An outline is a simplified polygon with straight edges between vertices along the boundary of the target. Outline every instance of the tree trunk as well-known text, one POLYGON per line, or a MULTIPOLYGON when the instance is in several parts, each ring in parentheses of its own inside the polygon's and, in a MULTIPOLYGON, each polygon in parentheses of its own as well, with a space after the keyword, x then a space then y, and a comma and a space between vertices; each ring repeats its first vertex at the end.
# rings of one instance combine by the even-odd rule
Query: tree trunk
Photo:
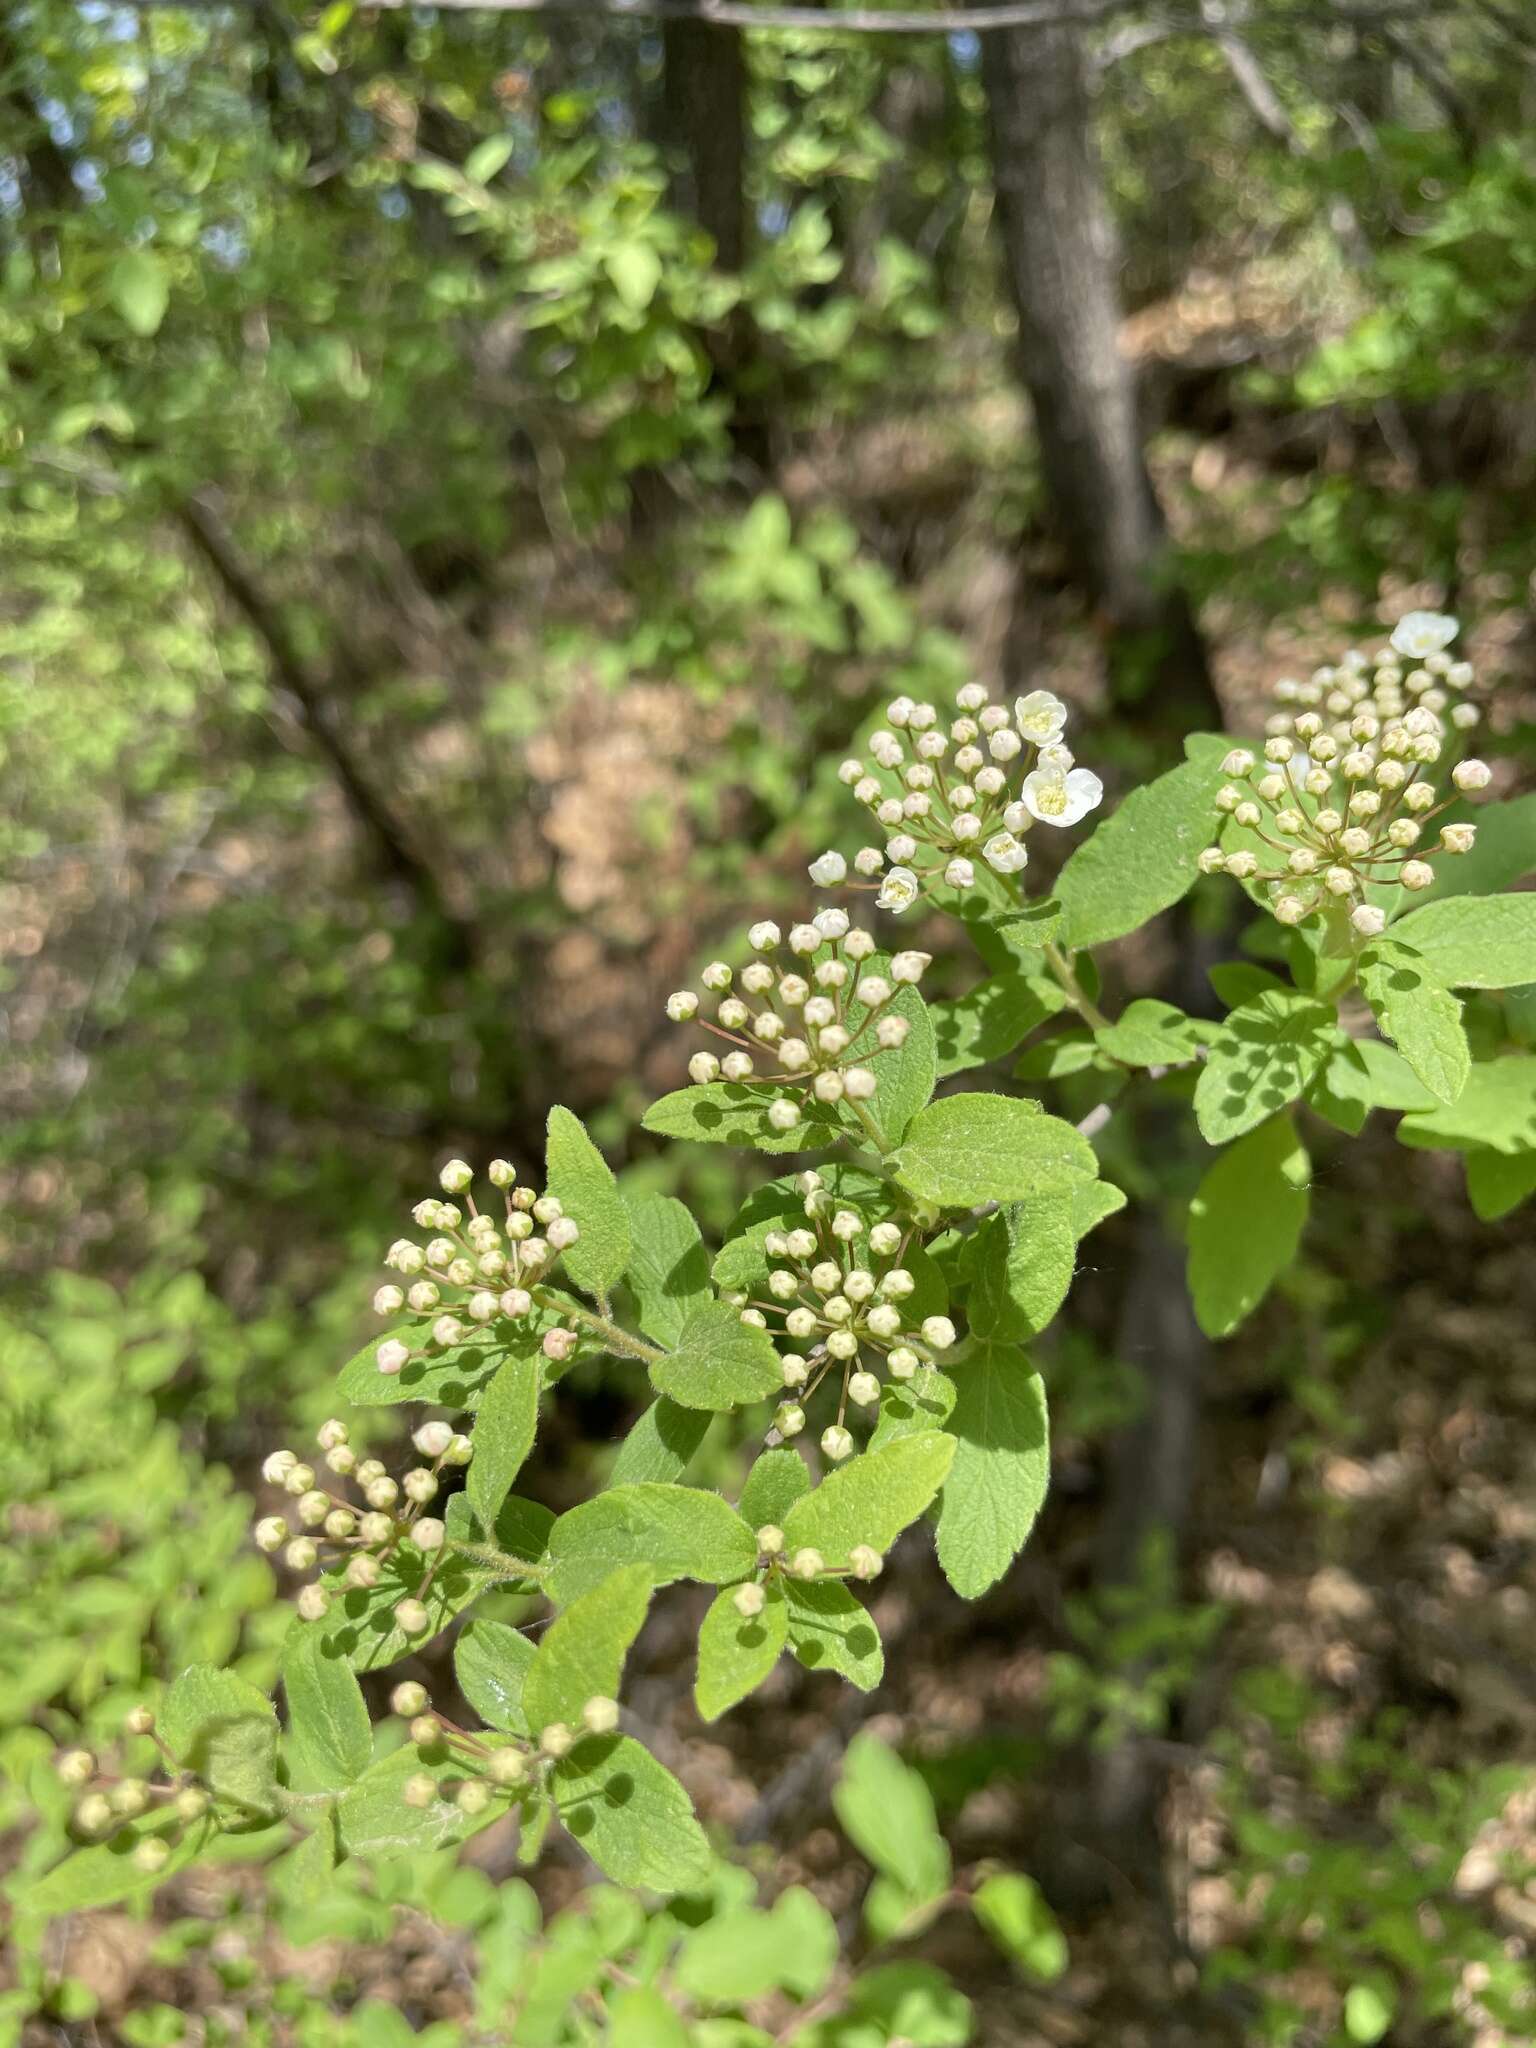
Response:
MULTIPOLYGON (((751 252, 751 220, 747 189, 746 68, 740 31, 687 17, 666 20, 663 26, 663 75, 660 113, 662 138, 671 163, 671 203, 676 211, 705 229, 715 245, 715 267, 726 275, 739 275, 751 252)), ((756 473, 769 468, 770 446, 767 422, 751 391, 748 373, 756 345, 750 314, 738 305, 720 325, 703 336, 718 382, 731 399, 730 433, 737 456, 756 473)))
POLYGON ((1128 699, 1155 688, 1159 724, 1209 725, 1220 721, 1201 640, 1183 593, 1171 582, 1168 542, 1145 463, 1133 376, 1119 349, 1118 244, 1093 135, 1087 50, 1075 23, 989 33, 981 39, 983 78, 989 111, 999 232, 1018 323, 1017 361, 1030 400, 1050 506, 1075 582, 1098 610, 1112 670, 1128 699))

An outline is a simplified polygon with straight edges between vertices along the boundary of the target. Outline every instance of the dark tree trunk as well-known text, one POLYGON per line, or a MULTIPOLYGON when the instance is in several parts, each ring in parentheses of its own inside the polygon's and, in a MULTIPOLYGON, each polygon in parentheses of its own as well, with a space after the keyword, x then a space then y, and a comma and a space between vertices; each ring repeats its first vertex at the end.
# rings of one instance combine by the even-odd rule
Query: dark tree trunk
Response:
MULTIPOLYGON (((739 274, 749 259, 752 236, 747 184, 746 69, 741 35, 736 29, 685 18, 668 19, 663 25, 663 73, 660 114, 662 139, 671 167, 671 202, 675 210, 704 229, 715 244, 715 267, 729 275, 739 274)), ((731 396, 731 439, 738 457, 755 472, 768 469, 770 449, 767 422, 752 392, 750 371, 756 345, 751 316, 740 306, 704 338, 719 384, 731 396)))
POLYGON ((1220 722, 1202 643, 1185 598, 1170 579, 1169 546, 1146 466, 1133 376, 1119 349, 1118 244, 1093 135, 1089 64, 1081 31, 1072 23, 991 33, 982 38, 982 68, 990 121, 999 233, 1018 324, 1017 360, 1030 399, 1050 506, 1074 580, 1100 613, 1110 664, 1129 698, 1154 689, 1156 720, 1166 728, 1220 722))

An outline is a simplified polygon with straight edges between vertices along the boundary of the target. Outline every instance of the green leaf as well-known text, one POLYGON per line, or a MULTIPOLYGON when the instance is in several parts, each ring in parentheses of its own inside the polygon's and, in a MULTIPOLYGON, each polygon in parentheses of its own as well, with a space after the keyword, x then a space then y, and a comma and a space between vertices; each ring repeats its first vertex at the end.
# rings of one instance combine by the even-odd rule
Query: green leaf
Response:
POLYGON ((1032 1100, 979 1094, 959 1094, 936 1101, 917 1116, 890 1164, 899 1182, 918 1197, 948 1208, 967 1208, 992 1200, 1003 1202, 1068 1190, 1077 1182, 1094 1179, 1098 1166, 1091 1147, 1067 1122, 1043 1114, 1032 1100))
POLYGON ((632 312, 643 312, 651 303, 662 276, 661 261, 655 249, 647 242, 629 241, 610 249, 603 258, 605 268, 621 301, 632 312))
POLYGON ((949 1850, 938 1828, 932 1797, 923 1778, 903 1762, 890 1747, 868 1732, 859 1732, 850 1741, 841 1775, 832 1794, 833 1807, 847 1836, 872 1865, 902 1887, 918 1903, 945 1893, 952 1877, 949 1850))
POLYGON ((884 1673, 883 1649, 873 1620, 844 1584, 835 1579, 807 1582, 785 1581, 790 1645, 800 1663, 809 1670, 834 1672, 867 1693, 879 1685, 884 1673))
POLYGON ((1014 1050, 1052 1011, 1052 1006, 1023 973, 996 973, 959 1000, 929 1005, 937 1048, 937 1077, 941 1079, 1002 1058, 1014 1050))
POLYGON ((625 1271, 631 1252, 630 1220, 611 1170, 576 1116, 559 1105, 549 1111, 546 1156, 547 1192, 558 1199, 566 1216, 578 1224, 579 1240, 560 1255, 563 1269, 575 1287, 604 1300, 625 1271))
POLYGON ((616 1486, 571 1510, 556 1521, 549 1540, 547 1590, 557 1605, 565 1606, 625 1564, 647 1563, 657 1587, 684 1578, 712 1584, 730 1583, 752 1572, 758 1558, 753 1534, 735 1510, 715 1493, 671 1484, 647 1483, 616 1486))
MULTIPOLYGON (((867 1106, 887 1144, 898 1143, 914 1117, 931 1098, 938 1070, 933 1020, 917 988, 904 983, 881 1014, 905 1019, 910 1027, 905 1041, 899 1049, 876 1050, 872 1035, 861 1040, 860 1031, 869 1011, 855 998, 848 1003, 847 1026, 859 1055, 867 1055, 878 1086, 867 1106)), ((862 1139, 865 1126, 846 1102, 841 1112, 845 1124, 862 1139)), ((861 974, 883 974, 888 963, 882 956, 873 956, 861 969, 861 974)))
POLYGON ((169 1689, 157 1715, 158 1732, 177 1760, 200 1777, 213 1797, 222 1827, 228 1830, 270 1822, 282 1808, 276 1777, 277 1713, 269 1698, 232 1672, 201 1663, 185 1670, 169 1689))
POLYGON ((888 1381, 881 1392, 878 1420, 870 1439, 869 1448, 878 1449, 887 1443, 946 1427, 957 1397, 956 1385, 948 1376, 929 1365, 906 1381, 888 1381))
POLYGON ((1376 1985, 1362 1983, 1352 1985, 1346 1995, 1344 2003, 1345 2030, 1352 2042, 1361 2044, 1366 2048, 1381 2040, 1391 2026, 1395 2008, 1394 2002, 1389 1995, 1376 1985))
POLYGON ((970 2002, 936 1965, 916 1960, 900 1960, 864 1970, 849 1989, 849 2012, 855 2021, 866 2020, 877 2030, 872 2037, 849 2033, 861 2044, 866 2037, 876 2042, 907 2041, 915 2048, 960 2048, 972 2039, 972 2011, 970 2002))
POLYGON ((1484 1222, 1497 1221, 1521 1205, 1536 1189, 1536 1151, 1511 1156, 1491 1150, 1471 1150, 1466 1153, 1465 1166, 1469 1200, 1475 1214, 1484 1222))
POLYGON ((1193 1060, 1201 1030, 1186 1014, 1171 1004, 1143 997, 1130 1002, 1114 1023, 1096 1030, 1095 1038, 1100 1050, 1129 1067, 1153 1067, 1178 1065, 1193 1060))
POLYGON ((509 1356, 537 1357, 544 1330, 556 1319, 541 1310, 520 1325, 515 1338, 508 1332, 474 1332, 461 1343, 412 1361, 396 1376, 378 1370, 376 1355, 381 1342, 396 1338, 414 1346, 424 1345, 429 1323, 421 1320, 399 1323, 375 1336, 342 1367, 337 1390, 341 1401, 350 1406, 383 1406, 415 1401, 460 1411, 476 1406, 486 1385, 509 1356))
POLYGON ((644 1113, 643 1128, 656 1134, 698 1142, 749 1146, 771 1153, 787 1153, 830 1146, 847 1133, 844 1123, 830 1108, 814 1103, 804 1105, 800 1123, 788 1132, 779 1132, 768 1123, 768 1106, 783 1092, 778 1087, 716 1082, 683 1088, 660 1098, 644 1113))
POLYGON ((829 1982, 840 1951, 835 1922, 810 1892, 796 1885, 779 1894, 770 1913, 748 1905, 725 1911, 686 1934, 673 1964, 674 1981, 688 1997, 707 2004, 741 2005, 776 1989, 790 1990, 803 1999, 815 1996, 829 1982))
POLYGON ((472 1433, 473 1455, 468 1468, 466 1490, 471 1507, 484 1529, 490 1531, 515 1479, 533 1448, 543 1376, 538 1358, 511 1357, 499 1369, 482 1396, 472 1433))
POLYGON ((1218 821, 1213 800, 1224 779, 1220 766, 1230 742, 1201 734, 1188 743, 1194 758, 1129 793, 1072 853, 1057 879, 1057 896, 1064 914, 1067 943, 1075 950, 1095 947, 1127 934, 1182 899, 1198 876, 1198 854, 1213 839, 1218 821))
POLYGON ((746 1619, 734 1607, 735 1588, 719 1592, 706 1614, 699 1634, 697 1674, 694 1693, 697 1709, 704 1720, 714 1720, 757 1688, 769 1675, 788 1641, 788 1615, 781 1581, 770 1581, 764 1586, 765 1604, 760 1614, 746 1619))
POLYGON ((219 1835, 218 1825, 210 1815, 192 1825, 171 1842, 168 1860, 153 1874, 138 1868, 132 1855, 140 1842, 161 1832, 162 1815, 154 1815, 115 1834, 110 1841, 75 1850, 35 1882, 18 1886, 17 1907, 38 1921, 59 1919, 68 1914, 97 1910, 140 1894, 150 1894, 183 1869, 200 1860, 219 1835))
POLYGON ((1026 1541, 1048 1490, 1050 1473, 1049 1429, 1044 1384, 1021 1352, 992 1344, 977 1344, 952 1370, 958 1396, 949 1423, 957 1444, 940 1509, 937 1540, 939 1561, 953 1589, 964 1598, 975 1598, 1003 1574, 1026 1541))
POLYGON ((976 1337, 1020 1343, 1029 1341, 1049 1324, 1065 1300, 1075 1271, 1077 1240, 1071 1194, 1055 1194, 1016 1204, 983 1221, 976 1233, 973 1275, 966 1311, 969 1327, 976 1337))
POLYGON ((1309 1090, 1307 1099, 1316 1103, 1324 1090, 1334 1110, 1341 1104, 1358 1105, 1361 1115, 1352 1127, 1358 1131, 1369 1109, 1404 1111, 1434 1108, 1437 1098, 1416 1076, 1399 1051, 1377 1039, 1347 1039, 1333 1050, 1321 1074, 1309 1090))
POLYGON ((152 337, 160 328, 169 304, 169 280, 165 266, 159 257, 148 248, 125 249, 116 259, 109 274, 108 291, 111 303, 133 333, 142 338, 152 337))
POLYGON ((787 1446, 762 1451, 755 1460, 742 1489, 738 1511, 747 1526, 754 1532, 766 1526, 781 1526, 794 1503, 810 1490, 810 1474, 805 1462, 798 1452, 787 1446))
POLYGON ((578 1725, 584 1704, 594 1696, 618 1699, 625 1657, 645 1621, 653 1589, 651 1574, 646 1563, 625 1565, 568 1605, 545 1632, 526 1675, 521 1706, 531 1728, 537 1731, 557 1721, 578 1725))
POLYGON ((1298 993, 1266 991, 1235 1009, 1214 1036, 1194 1094, 1196 1118, 1202 1135, 1213 1145, 1223 1144, 1258 1126, 1303 1093, 1339 1040, 1334 1008, 1298 993))
MULTIPOLYGON (((394 1621, 394 1608, 406 1597, 416 1597, 427 1569, 427 1559, 407 1544, 386 1558, 380 1583, 372 1589, 344 1588, 339 1570, 324 1581, 331 1596, 330 1610, 322 1620, 304 1625, 320 1632, 333 1653, 343 1656, 359 1673, 386 1667, 425 1645, 493 1582, 493 1575, 455 1552, 444 1553, 426 1592, 420 1595, 429 1615, 428 1631, 419 1636, 407 1636, 394 1621)), ((456 1532, 450 1519, 450 1538, 456 1532)))
POLYGON ((1124 1208, 1128 1199, 1123 1190, 1110 1183, 1101 1181, 1076 1184, 1071 1193, 1072 1225, 1079 1242, 1101 1223, 1124 1208))
POLYGON ((651 1481, 671 1482, 680 1478, 702 1443, 714 1419, 708 1410, 684 1408, 666 1396, 659 1396, 642 1413, 623 1440, 608 1481, 613 1486, 651 1481))
POLYGON ((647 1985, 636 1985, 617 1992, 609 2002, 604 2038, 608 2048, 689 2048, 695 2037, 677 2010, 659 1990, 647 1985))
POLYGON ((515 138, 508 134, 485 137, 470 150, 463 163, 464 176, 473 183, 484 185, 496 177, 509 161, 515 149, 515 138))
POLYGON ((767 1331, 742 1321, 740 1310, 725 1302, 711 1302, 691 1312, 674 1350, 650 1367, 651 1378, 658 1391, 689 1408, 723 1411, 762 1400, 781 1391, 783 1381, 777 1351, 767 1331))
POLYGON ((454 1671, 460 1690, 487 1727, 523 1736, 533 1732, 522 1702, 528 1673, 537 1653, 530 1639, 505 1623, 476 1618, 458 1636, 454 1651, 454 1671))
POLYGON ((318 1786, 335 1789, 358 1778, 371 1762, 373 1745, 370 1717, 357 1680, 348 1662, 327 1646, 321 1632, 301 1622, 290 1629, 284 1648, 282 1675, 288 1710, 290 1740, 318 1786))
POLYGON ((1393 924, 1389 937, 1411 947, 1422 957, 1427 974, 1446 987, 1509 988, 1536 982, 1536 892, 1475 898, 1457 897, 1424 904, 1393 924))
POLYGON ((441 1796, 423 1808, 407 1804, 404 1794, 407 1780, 422 1773, 440 1781, 461 1776, 463 1768, 446 1748, 438 1755, 420 1752, 414 1745, 408 1745, 376 1763, 340 1795, 334 1810, 340 1848, 344 1856, 384 1858, 420 1854, 459 1840, 496 1817, 494 1809, 474 1821, 462 1814, 449 1797, 441 1796))
POLYGON ((589 1737, 555 1765, 550 1777, 558 1815, 566 1829, 612 1882, 670 1894, 701 1884, 712 1868, 709 1847, 684 1788, 648 1751, 626 1736, 589 1737))
POLYGON ((1061 1929, 1038 1887, 1024 1875, 1005 1871, 991 1874, 976 1888, 971 1901, 977 1920, 1003 1951, 1041 1981, 1055 1981, 1067 1970, 1068 1948, 1061 1929))
POLYGON ((864 1452, 830 1473, 814 1490, 793 1504, 783 1524, 788 1553, 807 1546, 819 1551, 829 1568, 846 1566, 851 1548, 868 1544, 883 1556, 905 1528, 922 1515, 944 1483, 955 1454, 955 1439, 944 1432, 930 1431, 864 1452))
POLYGON ((1279 1116, 1250 1133, 1221 1154, 1206 1173, 1190 1205, 1188 1228, 1190 1288, 1197 1322, 1207 1336, 1226 1337, 1259 1305, 1277 1276, 1294 1260, 1309 1211, 1308 1158, 1287 1118, 1279 1116))
POLYGON ((1489 1148, 1504 1153, 1524 1153, 1536 1150, 1536 1054, 1511 1054, 1473 1065, 1466 1084, 1454 1104, 1439 1104, 1431 1111, 1406 1114, 1397 1132, 1402 1141, 1419 1147, 1461 1149, 1489 1148))
POLYGON ((627 1280, 635 1299, 639 1329, 654 1342, 666 1347, 674 1344, 689 1314, 710 1300, 709 1261, 698 1227, 686 1205, 672 1197, 656 1194, 628 1199, 631 1252, 627 1280))
POLYGON ((1377 942, 1362 954, 1358 968, 1361 987, 1384 1034, 1393 1041, 1415 1077, 1436 1097, 1448 1103, 1456 1100, 1466 1083, 1472 1056, 1461 1018, 1462 1005, 1414 949, 1394 940, 1377 942))

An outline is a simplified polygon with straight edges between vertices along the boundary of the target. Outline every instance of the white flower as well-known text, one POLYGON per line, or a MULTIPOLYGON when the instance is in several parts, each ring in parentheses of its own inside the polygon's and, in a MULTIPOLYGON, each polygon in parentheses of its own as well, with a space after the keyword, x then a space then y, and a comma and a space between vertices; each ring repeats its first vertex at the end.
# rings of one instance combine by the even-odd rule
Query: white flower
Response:
POLYGON ((842 853, 828 849, 809 864, 808 872, 811 880, 819 887, 833 887, 843 882, 847 874, 847 863, 842 853))
POLYGON ((920 894, 920 885, 917 875, 909 868, 898 866, 891 869, 884 877, 876 899, 877 907, 899 915, 917 901, 920 894))
POLYGON ((1042 822, 1063 826, 1073 825, 1103 800, 1103 784, 1089 769, 1073 768, 1064 774, 1051 770, 1036 770, 1026 777, 1022 789, 1023 800, 1032 815, 1042 822))
POLYGON ((1028 849, 1010 832, 1004 831, 993 835, 982 848, 983 857, 996 872, 1003 874, 1019 872, 1028 864, 1028 849))
POLYGON ((1038 746, 1053 743, 1059 739, 1067 720, 1067 706, 1049 691, 1035 690, 1016 700, 1014 709, 1015 723, 1025 739, 1038 746))
POLYGON ((1412 660, 1421 660, 1444 649, 1459 632, 1459 622, 1452 616, 1416 610, 1403 616, 1393 630, 1390 644, 1394 650, 1412 660))

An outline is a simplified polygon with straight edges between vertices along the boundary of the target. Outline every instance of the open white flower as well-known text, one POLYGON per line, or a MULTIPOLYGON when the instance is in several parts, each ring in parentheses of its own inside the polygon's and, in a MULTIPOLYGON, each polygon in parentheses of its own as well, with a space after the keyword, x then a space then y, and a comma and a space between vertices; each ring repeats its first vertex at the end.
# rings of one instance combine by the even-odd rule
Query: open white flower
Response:
POLYGON ((843 854, 834 850, 826 850, 809 865, 808 871, 810 879, 819 886, 826 887, 836 886, 846 880, 847 864, 843 854))
POLYGON ((909 868, 898 866, 892 868, 883 878, 876 900, 878 908, 898 914, 909 908, 917 901, 920 894, 920 884, 917 875, 909 868))
POLYGON ((1390 643, 1393 649, 1412 660, 1422 660, 1443 650, 1456 636, 1459 630, 1459 622, 1455 617, 1424 611, 1414 611, 1403 616, 1393 630, 1390 643))
POLYGON ((1059 740, 1067 719, 1067 706, 1051 692, 1035 690, 1015 700, 1015 722, 1021 735, 1036 746, 1050 745, 1059 740))
POLYGON ((1022 798, 1031 815, 1039 821, 1058 826, 1073 825, 1103 800, 1103 784, 1089 769, 1073 768, 1064 774, 1056 770, 1037 769, 1024 779, 1022 798))
POLYGON ((1027 847, 1010 832, 1005 830, 990 837, 982 848, 983 857, 992 869, 1001 874, 1020 872, 1028 863, 1027 847))

